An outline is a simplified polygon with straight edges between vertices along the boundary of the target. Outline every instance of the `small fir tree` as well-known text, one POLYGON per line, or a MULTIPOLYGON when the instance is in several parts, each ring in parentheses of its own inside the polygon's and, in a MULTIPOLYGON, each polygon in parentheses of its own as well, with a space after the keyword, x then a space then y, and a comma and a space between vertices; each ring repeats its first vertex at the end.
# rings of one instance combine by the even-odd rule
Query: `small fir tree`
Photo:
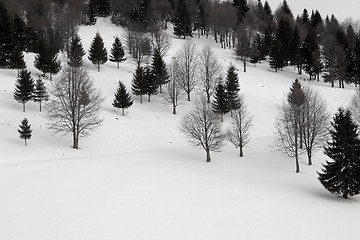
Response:
POLYGON ((227 95, 225 91, 225 87, 223 83, 221 82, 219 82, 215 89, 214 102, 213 100, 212 106, 214 110, 215 113, 220 114, 223 121, 223 115, 229 112, 230 111, 229 108, 228 104, 227 95))
POLYGON ((18 71, 18 75, 20 74, 20 70, 26 68, 26 64, 24 60, 24 56, 22 51, 20 47, 21 46, 16 46, 13 50, 13 51, 10 57, 10 68, 19 70, 18 71))
POLYGON ((97 65, 98 71, 100 71, 100 65, 105 63, 108 59, 107 56, 107 52, 102 38, 99 33, 98 31, 96 34, 96 35, 93 40, 89 50, 89 59, 93 64, 97 65))
POLYGON ((56 50, 52 49, 52 47, 50 46, 46 46, 46 44, 42 42, 41 42, 39 46, 39 52, 37 53, 35 57, 34 66, 45 74, 48 73, 50 74, 50 80, 52 80, 52 76, 53 74, 57 74, 60 70, 61 68, 61 64, 59 59, 58 61, 58 54, 56 50))
POLYGON ((72 67, 78 67, 82 66, 83 62, 83 57, 85 54, 85 52, 82 45, 80 37, 77 35, 75 35, 71 40, 70 46, 68 54, 68 64, 72 67))
POLYGON ((162 93, 162 85, 167 84, 169 81, 169 76, 166 65, 162 57, 159 49, 155 49, 153 56, 151 67, 152 72, 154 75, 156 83, 159 87, 160 89, 160 93, 162 93))
POLYGON ((146 88, 146 83, 144 77, 144 70, 141 66, 137 68, 133 76, 132 85, 132 93, 135 95, 140 96, 140 103, 142 103, 142 96, 146 94, 147 93, 146 88))
POLYGON ((237 110, 240 106, 240 101, 238 93, 240 89, 239 84, 238 75, 237 75, 235 66, 231 64, 228 69, 225 84, 228 107, 230 111, 237 110))
POLYGON ((325 165, 323 165, 322 173, 319 173, 319 180, 324 187, 330 192, 334 194, 339 194, 342 198, 347 199, 351 196, 356 195, 360 193, 360 142, 359 138, 358 127, 355 122, 351 118, 351 111, 340 108, 333 119, 332 125, 332 129, 329 130, 332 138, 332 140, 327 142, 324 153, 333 160, 331 161, 327 161, 325 165))
POLYGON ((122 108, 122 115, 124 115, 124 110, 128 108, 133 105, 133 99, 132 101, 131 97, 127 91, 125 86, 120 80, 119 82, 119 86, 116 93, 114 94, 115 96, 115 98, 112 104, 115 108, 122 108))
POLYGON ((117 64, 117 68, 119 68, 119 64, 127 59, 123 57, 125 56, 125 52, 123 48, 122 44, 119 38, 119 37, 116 36, 113 44, 111 49, 111 53, 110 58, 109 60, 112 62, 116 62, 117 64))
POLYGON ((149 67, 145 67, 144 71, 144 75, 143 75, 145 87, 145 91, 148 96, 148 101, 149 103, 151 99, 151 95, 156 95, 158 92, 158 86, 156 81, 155 76, 151 70, 151 68, 149 67))
POLYGON ((26 102, 32 99, 34 87, 34 83, 30 72, 24 69, 20 71, 19 77, 17 79, 15 87, 14 98, 18 102, 23 104, 23 112, 25 112, 25 106, 26 102))
POLYGON ((185 0, 179 0, 177 6, 173 21, 174 27, 174 34, 179 37, 183 36, 184 40, 186 36, 188 36, 193 37, 192 28, 192 22, 190 14, 185 0))
POLYGON ((87 24, 90 25, 95 25, 96 21, 97 21, 96 16, 96 11, 97 13, 96 6, 96 1, 94 0, 90 0, 88 3, 87 19, 87 24))
POLYGON ((21 140, 22 139, 24 139, 25 145, 26 147, 27 143, 27 140, 31 138, 32 134, 32 131, 31 126, 26 118, 24 118, 19 126, 18 132, 19 132, 21 140))
POLYGON ((33 94, 33 98, 32 98, 34 102, 39 102, 39 103, 40 113, 42 109, 42 103, 43 101, 47 101, 49 100, 49 96, 47 92, 46 87, 44 83, 41 78, 38 78, 36 81, 34 90, 33 94))

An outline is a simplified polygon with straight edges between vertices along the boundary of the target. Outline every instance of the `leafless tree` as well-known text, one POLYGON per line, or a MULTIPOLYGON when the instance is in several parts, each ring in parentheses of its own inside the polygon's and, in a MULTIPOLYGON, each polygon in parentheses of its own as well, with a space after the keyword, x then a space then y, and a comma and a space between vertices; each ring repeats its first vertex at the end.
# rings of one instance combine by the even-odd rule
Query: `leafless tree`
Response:
POLYGON ((237 35, 237 44, 235 49, 235 53, 239 60, 241 60, 243 64, 243 71, 246 72, 247 63, 249 60, 251 56, 252 48, 251 48, 256 36, 256 32, 250 27, 250 25, 246 26, 242 24, 239 29, 237 35))
POLYGON ((352 114, 353 119, 360 127, 360 90, 358 89, 357 89, 355 94, 352 98, 351 103, 349 107, 350 110, 352 114))
POLYGON ((171 45, 168 34, 163 30, 162 30, 161 26, 157 25, 155 25, 151 32, 152 44, 152 48, 154 49, 158 49, 160 53, 161 56, 164 57, 170 48, 171 45))
POLYGON ((206 161, 209 162, 211 161, 210 151, 221 151, 225 137, 225 134, 222 133, 222 122, 219 115, 214 112, 210 104, 207 103, 205 96, 201 96, 196 102, 192 111, 187 115, 183 119, 180 126, 180 130, 185 134, 188 139, 189 143, 197 147, 202 147, 206 152, 206 161))
POLYGON ((329 122, 330 115, 327 109, 326 101, 315 91, 309 88, 305 89, 306 100, 303 106, 303 114, 301 123, 302 125, 301 129, 302 133, 303 142, 307 153, 308 159, 308 165, 312 165, 312 157, 314 149, 322 148, 328 136, 328 132, 329 122))
POLYGON ((231 126, 227 133, 227 139, 237 148, 239 148, 240 152, 240 157, 244 156, 243 152, 243 148, 249 141, 249 129, 251 128, 252 124, 252 118, 249 114, 247 107, 244 101, 244 97, 242 95, 240 98, 240 108, 238 109, 233 113, 231 126))
POLYGON ((221 79, 222 73, 222 68, 219 62, 217 57, 211 49, 210 47, 204 47, 200 55, 200 62, 199 66, 200 70, 200 76, 201 82, 206 94, 208 104, 209 102, 210 104, 210 99, 215 90, 215 88, 218 83, 221 79))
POLYGON ((175 57, 178 62, 178 70, 180 71, 180 75, 182 76, 180 83, 182 87, 186 93, 189 101, 191 100, 190 94, 198 84, 198 78, 197 80, 198 72, 198 55, 196 52, 195 44, 188 40, 180 51, 175 57))
POLYGON ((151 45, 151 40, 148 33, 138 30, 135 28, 128 28, 128 30, 126 33, 125 38, 124 36, 127 49, 134 63, 139 67, 144 63, 146 63, 150 60, 152 50, 151 45))
POLYGON ((101 109, 101 104, 104 100, 102 97, 100 92, 93 86, 93 82, 89 76, 85 67, 72 67, 68 66, 65 66, 59 79, 53 83, 51 91, 52 98, 46 106, 47 110, 48 110, 47 117, 49 121, 49 128, 56 133, 68 134, 72 134, 73 138, 73 148, 78 149, 79 138, 87 136, 90 132, 99 127, 102 121, 99 117, 99 113, 101 109))
POLYGON ((179 103, 181 98, 184 94, 184 91, 180 84, 181 75, 180 74, 178 70, 177 62, 175 59, 173 63, 169 68, 169 70, 170 76, 169 81, 165 86, 163 93, 163 96, 166 101, 172 104, 173 110, 173 114, 176 114, 176 109, 179 103))

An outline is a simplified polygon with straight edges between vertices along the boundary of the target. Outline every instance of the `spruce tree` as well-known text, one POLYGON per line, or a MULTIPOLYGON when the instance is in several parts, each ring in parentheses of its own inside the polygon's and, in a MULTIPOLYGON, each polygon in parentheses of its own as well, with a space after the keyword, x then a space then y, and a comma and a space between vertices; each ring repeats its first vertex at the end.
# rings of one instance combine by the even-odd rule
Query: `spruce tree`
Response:
POLYGON ((350 111, 340 108, 334 117, 332 123, 332 129, 329 130, 332 138, 332 140, 327 142, 327 145, 324 149, 324 153, 333 161, 327 161, 323 166, 322 173, 319 173, 319 180, 324 187, 331 193, 341 195, 342 198, 347 199, 351 196, 356 195, 360 193, 360 142, 359 138, 358 127, 352 119, 350 111))
POLYGON ((13 38, 15 43, 22 51, 26 50, 26 46, 28 41, 27 31, 27 27, 25 21, 16 13, 13 19, 13 38))
POLYGON ((83 57, 85 54, 85 52, 82 45, 80 37, 78 35, 74 35, 76 36, 72 37, 68 54, 68 64, 72 67, 78 67, 82 66, 83 62, 83 57))
POLYGON ((96 17, 97 11, 96 0, 90 0, 88 3, 87 8, 88 6, 87 16, 88 20, 87 18, 87 24, 89 25, 93 25, 95 24, 97 20, 96 17))
POLYGON ((101 17, 106 17, 110 15, 111 11, 111 4, 110 0, 98 0, 97 3, 97 15, 101 17))
POLYGON ((108 59, 107 56, 107 52, 102 38, 99 33, 98 31, 96 34, 96 35, 93 40, 89 50, 89 59, 93 64, 97 65, 98 71, 100 71, 100 65, 105 63, 108 59))
POLYGON ((141 66, 137 68, 133 76, 132 85, 132 93, 135 95, 140 96, 140 103, 142 103, 142 96, 146 94, 147 93, 146 88, 146 82, 144 76, 144 70, 141 66))
POLYGON ((237 22, 238 24, 243 22, 243 20, 245 17, 245 16, 250 9, 249 4, 248 6, 247 0, 233 0, 233 6, 237 8, 237 15, 238 17, 237 22))
POLYGON ((13 50, 13 51, 10 57, 10 68, 19 70, 18 71, 18 76, 19 74, 21 69, 22 69, 26 68, 26 64, 24 60, 24 56, 20 46, 16 46, 13 50))
POLYGON ((212 106, 214 110, 214 112, 221 115, 221 116, 223 120, 223 115, 229 112, 230 110, 228 104, 227 95, 225 91, 225 87, 223 83, 220 81, 216 87, 215 89, 214 100, 212 104, 212 106))
POLYGON ((226 93, 228 108, 229 106, 229 111, 237 110, 240 106, 240 101, 238 93, 240 89, 239 86, 239 81, 235 66, 231 64, 228 69, 225 84, 226 93))
POLYGON ((42 105, 41 105, 43 101, 47 101, 49 100, 49 96, 47 92, 46 87, 44 83, 41 78, 39 78, 36 80, 35 87, 33 93, 33 98, 32 98, 34 102, 39 102, 40 111, 40 113, 42 109, 42 105))
POLYGON ((275 69, 276 72, 284 67, 285 67, 285 56, 283 52, 282 50, 281 52, 281 47, 279 43, 275 38, 272 42, 270 52, 270 57, 269 64, 271 68, 275 69))
POLYGON ((164 61, 158 48, 157 47, 154 51, 151 67, 152 72, 154 75, 156 83, 160 88, 160 93, 162 93, 162 85, 163 85, 169 82, 169 75, 167 69, 166 64, 164 61))
POLYGON ((109 60, 112 62, 116 62, 117 64, 117 68, 119 68, 119 64, 127 59, 125 57, 124 59, 125 52, 122 45, 120 40, 119 37, 116 36, 114 40, 114 42, 111 49, 111 53, 110 58, 109 60))
POLYGON ((150 102, 151 95, 156 95, 158 92, 158 85, 156 81, 155 76, 151 70, 151 68, 149 67, 145 67, 144 69, 144 73, 143 77, 145 86, 145 91, 148 96, 148 102, 150 102))
POLYGON ((19 127, 18 131, 21 139, 24 139, 25 143, 25 147, 27 144, 27 140, 31 138, 32 134, 32 131, 31 126, 26 118, 25 118, 21 121, 21 125, 19 125, 19 127))
POLYGON ((50 45, 46 44, 42 41, 39 46, 39 51, 36 55, 35 57, 34 66, 45 74, 48 73, 50 74, 50 81, 52 80, 52 76, 53 74, 57 74, 60 70, 61 68, 61 64, 59 59, 58 61, 58 55, 57 51, 53 49, 50 45))
POLYGON ((118 108, 122 108, 122 115, 124 115, 124 110, 128 108, 133 104, 133 99, 132 101, 131 97, 127 91, 125 86, 120 80, 119 82, 119 86, 116 93, 114 94, 115 96, 115 98, 112 104, 114 107, 118 108))
POLYGON ((25 112, 25 106, 26 102, 32 99, 34 87, 34 83, 30 72, 24 69, 22 70, 21 70, 18 78, 17 79, 15 87, 14 98, 18 102, 23 104, 23 112, 25 112))
POLYGON ((190 14, 187 5, 186 0, 179 0, 176 8, 176 12, 175 12, 173 21, 174 29, 174 34, 179 37, 183 36, 184 40, 186 36, 188 36, 193 37, 192 28, 192 22, 190 14))
POLYGON ((0 68, 4 68, 9 67, 11 54, 15 45, 13 37, 13 32, 11 18, 7 10, 2 2, 0 2, 0 68))

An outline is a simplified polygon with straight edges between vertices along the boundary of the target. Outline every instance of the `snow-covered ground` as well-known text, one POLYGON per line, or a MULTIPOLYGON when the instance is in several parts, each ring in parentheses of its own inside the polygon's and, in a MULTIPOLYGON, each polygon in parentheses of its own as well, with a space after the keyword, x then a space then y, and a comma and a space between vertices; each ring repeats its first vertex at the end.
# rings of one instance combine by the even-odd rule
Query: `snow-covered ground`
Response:
MULTIPOLYGON (((272 72, 265 62, 254 67, 249 65, 247 73, 243 73, 241 64, 235 60, 232 50, 222 50, 213 40, 193 37, 199 50, 206 45, 212 46, 224 68, 224 75, 229 64, 234 63, 239 68, 240 86, 254 120, 250 143, 245 149, 245 158, 239 158, 237 149, 228 143, 220 153, 212 154, 212 163, 206 163, 204 152, 189 145, 178 129, 179 121, 192 105, 184 100, 178 111, 178 115, 171 114, 171 106, 167 105, 160 96, 153 97, 151 101, 140 104, 137 97, 125 117, 111 105, 119 80, 123 81, 130 90, 132 76, 135 66, 127 61, 117 70, 115 63, 107 62, 98 74, 95 67, 86 59, 85 63, 96 84, 106 98, 102 110, 103 125, 89 137, 80 140, 80 150, 71 149, 71 137, 54 135, 47 130, 45 114, 38 111, 38 104, 28 102, 26 113, 22 113, 22 106, 12 99, 17 72, 13 70, 0 70, 0 220, 0 240, 95 240, 99 239, 114 240, 214 240, 265 239, 290 240, 353 239, 360 234, 358 223, 360 212, 359 196, 347 201, 329 194, 317 180, 317 174, 326 158, 321 151, 316 153, 313 166, 306 166, 306 156, 301 157, 301 174, 295 174, 294 160, 273 151, 274 125, 277 110, 294 79, 299 77, 290 67, 279 73, 272 72), (17 128, 24 117, 28 118, 33 127, 33 135, 26 148, 18 137, 17 128)), ((107 19, 99 19, 97 25, 81 27, 80 34, 85 50, 89 46, 97 30, 102 35, 109 53, 114 35, 123 36, 123 30, 110 24, 107 19)), ((332 113, 340 106, 346 106, 354 93, 354 88, 334 89, 322 83, 312 82, 310 85, 326 98, 332 113)), ((167 60, 180 49, 184 41, 171 35, 172 45, 167 60)), ((38 71, 33 66, 33 54, 26 56, 28 69, 35 75, 38 71)), ((306 80, 302 80, 302 85, 309 85, 306 80)))

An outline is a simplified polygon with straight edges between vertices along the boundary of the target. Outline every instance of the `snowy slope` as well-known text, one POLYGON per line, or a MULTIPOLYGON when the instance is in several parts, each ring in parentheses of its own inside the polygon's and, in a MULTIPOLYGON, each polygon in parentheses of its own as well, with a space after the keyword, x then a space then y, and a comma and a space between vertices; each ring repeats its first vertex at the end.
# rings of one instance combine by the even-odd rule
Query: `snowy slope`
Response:
MULTIPOLYGON (((280 73, 273 72, 265 62, 254 67, 249 65, 247 74, 239 71, 241 89, 254 120, 250 142, 242 159, 238 158, 238 150, 229 144, 221 152, 212 155, 213 163, 206 163, 204 151, 190 147, 178 129, 180 118, 192 107, 186 100, 179 108, 179 115, 171 115, 171 107, 164 102, 160 96, 153 97, 151 101, 140 104, 137 97, 125 117, 111 106, 113 95, 120 79, 130 89, 134 65, 127 61, 118 70, 113 62, 106 63, 99 74, 93 65, 86 59, 85 63, 98 88, 100 88, 105 98, 102 114, 103 126, 87 138, 80 140, 80 150, 71 149, 71 136, 53 136, 47 129, 44 113, 38 113, 38 105, 32 102, 28 103, 26 113, 22 113, 22 107, 12 97, 17 71, 0 69, 0 133, 0 239, 13 240, 33 239, 40 240, 93 240, 102 239, 157 240, 280 239, 335 239, 352 238, 360 234, 357 220, 360 213, 359 197, 344 201, 328 193, 318 181, 316 171, 321 170, 321 162, 327 160, 320 150, 314 158, 314 166, 306 166, 306 157, 301 157, 301 174, 294 174, 294 161, 272 150, 276 112, 292 82, 298 75, 289 68, 280 73), (17 133, 17 126, 24 117, 28 117, 33 129, 33 137, 25 148, 17 133)), ((97 25, 80 27, 80 35, 86 50, 98 30, 109 51, 115 35, 123 36, 123 30, 110 24, 107 19, 99 19, 97 25)), ((326 84, 302 80, 303 85, 310 84, 326 98, 331 111, 335 112, 338 106, 346 106, 355 91, 351 85, 345 89, 332 89, 326 84)), ((211 39, 193 38, 199 50, 204 46, 212 46, 224 68, 224 74, 231 61, 241 70, 241 64, 235 61, 232 51, 220 49, 211 39)), ((167 60, 180 49, 184 41, 171 35, 172 45, 167 60)), ((28 67, 36 78, 37 71, 32 64, 34 56, 30 54, 26 56, 28 67)), ((45 82, 50 88, 50 81, 45 82)))

